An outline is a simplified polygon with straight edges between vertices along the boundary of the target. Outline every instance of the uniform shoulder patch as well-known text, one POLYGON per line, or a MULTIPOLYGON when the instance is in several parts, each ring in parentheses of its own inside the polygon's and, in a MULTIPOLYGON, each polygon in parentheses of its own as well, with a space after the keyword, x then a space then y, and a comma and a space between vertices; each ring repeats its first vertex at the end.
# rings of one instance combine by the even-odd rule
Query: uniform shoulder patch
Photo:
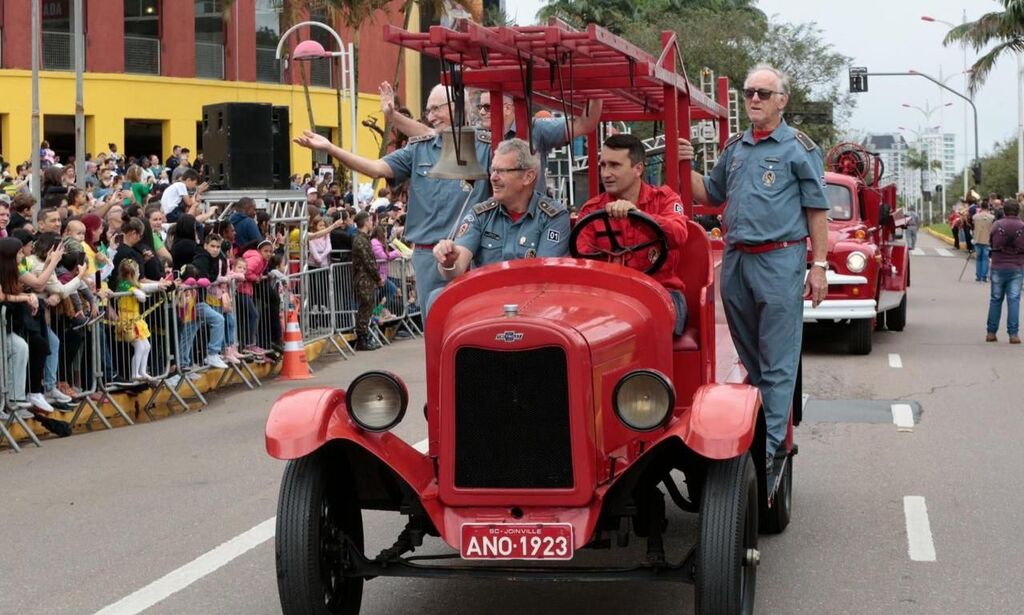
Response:
POLYGON ((421 136, 410 137, 407 142, 410 145, 422 142, 431 141, 435 139, 437 135, 435 134, 426 134, 421 136))
POLYGON ((812 151, 818 148, 813 140, 803 132, 799 130, 794 131, 796 140, 808 151, 812 151))
POLYGON ((722 148, 723 150, 729 147, 742 139, 744 133, 742 131, 733 134, 725 143, 722 148))
POLYGON ((495 209, 498 205, 498 203, 495 199, 491 198, 474 206, 472 211, 478 216, 488 211, 495 209))
POLYGON ((487 144, 492 144, 492 136, 490 130, 476 130, 476 137, 479 142, 487 144))
POLYGON ((565 210, 565 207, 560 204, 556 204, 544 199, 538 201, 538 206, 541 211, 549 217, 556 217, 565 210))

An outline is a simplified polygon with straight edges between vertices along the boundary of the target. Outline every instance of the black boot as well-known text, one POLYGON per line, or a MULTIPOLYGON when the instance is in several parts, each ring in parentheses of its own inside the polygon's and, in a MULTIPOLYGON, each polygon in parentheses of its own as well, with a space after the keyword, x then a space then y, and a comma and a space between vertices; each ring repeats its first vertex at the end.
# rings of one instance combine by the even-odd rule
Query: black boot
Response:
POLYGON ((373 337, 368 334, 358 336, 355 348, 358 351, 371 351, 379 349, 381 346, 373 337))

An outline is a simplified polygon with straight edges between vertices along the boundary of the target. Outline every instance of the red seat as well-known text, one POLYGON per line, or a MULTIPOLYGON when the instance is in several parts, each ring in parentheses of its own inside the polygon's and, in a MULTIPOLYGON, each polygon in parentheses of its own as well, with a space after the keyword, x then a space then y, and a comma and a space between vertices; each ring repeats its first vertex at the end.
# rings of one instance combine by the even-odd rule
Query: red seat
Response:
POLYGON ((699 350, 701 314, 700 309, 700 297, 703 288, 711 285, 713 281, 713 272, 710 266, 710 256, 711 246, 705 229, 692 220, 688 222, 686 243, 681 247, 681 253, 677 267, 677 275, 685 284, 685 295, 687 306, 687 323, 682 336, 673 340, 673 351, 699 350))
POLYGON ((673 338, 673 352, 686 351, 695 351, 699 350, 699 341, 700 335, 698 326, 691 326, 692 322, 688 314, 688 320, 686 328, 681 336, 673 338))

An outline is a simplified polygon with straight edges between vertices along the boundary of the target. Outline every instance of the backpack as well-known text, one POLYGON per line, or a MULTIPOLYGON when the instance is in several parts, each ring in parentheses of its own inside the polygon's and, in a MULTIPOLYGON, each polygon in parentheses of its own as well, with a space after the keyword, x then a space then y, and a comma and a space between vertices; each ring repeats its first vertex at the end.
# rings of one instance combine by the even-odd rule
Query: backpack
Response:
POLYGON ((1019 240, 1024 234, 1024 226, 1018 228, 1010 237, 1003 225, 998 225, 993 230, 991 243, 995 243, 993 239, 997 236, 1003 239, 1002 243, 996 251, 1010 255, 1024 254, 1024 247, 1019 245, 1019 240))

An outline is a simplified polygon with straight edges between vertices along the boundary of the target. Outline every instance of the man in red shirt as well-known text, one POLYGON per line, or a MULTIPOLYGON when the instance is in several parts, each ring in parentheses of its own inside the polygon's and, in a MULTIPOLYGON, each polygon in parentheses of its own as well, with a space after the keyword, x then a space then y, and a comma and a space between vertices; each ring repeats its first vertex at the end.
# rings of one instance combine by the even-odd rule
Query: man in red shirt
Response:
MULTIPOLYGON (((685 243, 687 235, 687 218, 684 214, 680 197, 668 186, 654 187, 644 182, 645 152, 641 140, 632 134, 617 134, 607 138, 603 143, 599 164, 601 180, 607 192, 587 200, 580 212, 581 217, 602 209, 606 210, 611 218, 612 229, 621 246, 630 246, 648 243, 654 239, 652 232, 644 226, 626 220, 629 210, 638 210, 653 218, 665 233, 668 240, 669 252, 660 269, 651 275, 670 292, 677 311, 674 335, 682 335, 686 320, 686 304, 683 292, 685 288, 676 271, 679 257, 679 248, 685 243)), ((625 257, 623 265, 644 271, 660 257, 658 244, 630 254, 625 257)), ((590 225, 581 232, 576 244, 583 251, 593 251, 590 247, 606 249, 610 247, 607 239, 600 236, 601 225, 590 225)))

